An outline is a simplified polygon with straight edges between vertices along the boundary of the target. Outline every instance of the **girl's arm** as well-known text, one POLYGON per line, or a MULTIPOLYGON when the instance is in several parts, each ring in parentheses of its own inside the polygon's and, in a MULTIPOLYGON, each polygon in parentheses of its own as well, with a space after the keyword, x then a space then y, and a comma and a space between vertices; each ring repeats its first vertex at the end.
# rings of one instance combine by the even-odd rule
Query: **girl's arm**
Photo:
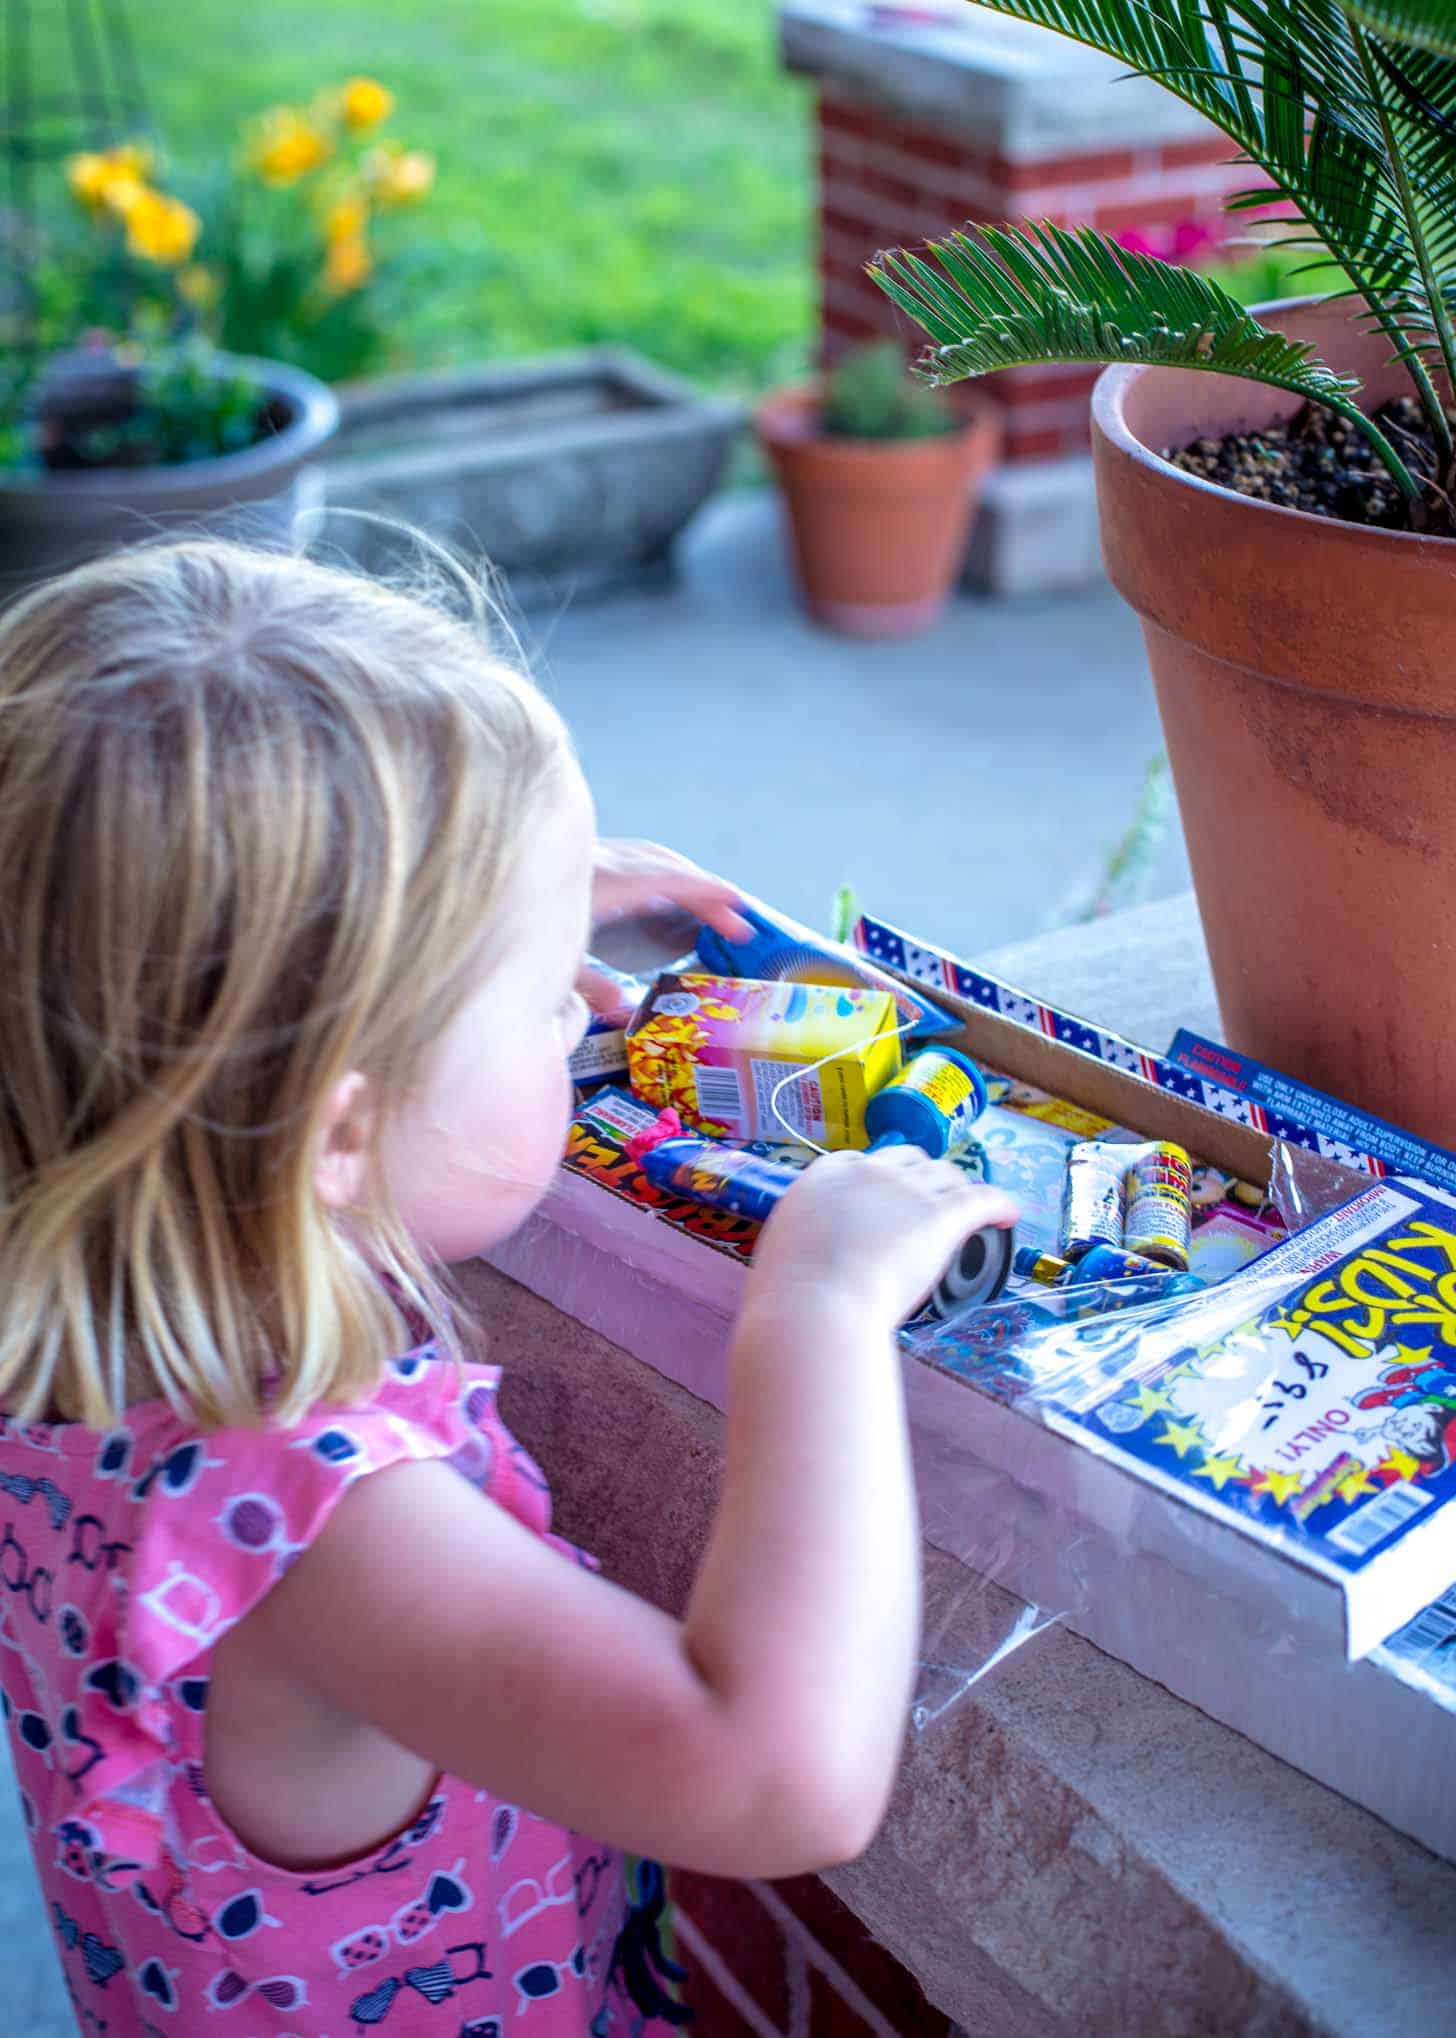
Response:
MULTIPOLYGON (((906 1148, 872 1156, 842 1154, 817 1162, 781 1205, 764 1235, 730 1353, 727 1470, 709 1547, 682 1623, 565 1560, 441 1463, 400 1465, 358 1481, 313 1546, 236 1630, 251 1676, 298 1682, 346 1718, 367 1723, 431 1763, 568 1827, 707 1873, 779 1876, 822 1866, 863 1850, 881 1817, 898 1760, 918 1634, 918 1544, 894 1331, 971 1228, 1015 1217, 1007 1199, 906 1148)), ((218 1653, 213 1684, 228 1671, 226 1642, 218 1653)))

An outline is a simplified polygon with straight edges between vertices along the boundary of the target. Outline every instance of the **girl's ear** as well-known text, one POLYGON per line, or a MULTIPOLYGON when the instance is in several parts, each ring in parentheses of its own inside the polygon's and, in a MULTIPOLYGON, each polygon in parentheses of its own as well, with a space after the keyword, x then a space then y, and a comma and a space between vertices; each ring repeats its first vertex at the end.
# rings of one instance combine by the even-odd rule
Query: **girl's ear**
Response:
POLYGON ((351 1071, 335 1085, 326 1103, 314 1173, 314 1187, 322 1204, 340 1210, 354 1205, 362 1198, 374 1105, 367 1078, 359 1071, 351 1071))

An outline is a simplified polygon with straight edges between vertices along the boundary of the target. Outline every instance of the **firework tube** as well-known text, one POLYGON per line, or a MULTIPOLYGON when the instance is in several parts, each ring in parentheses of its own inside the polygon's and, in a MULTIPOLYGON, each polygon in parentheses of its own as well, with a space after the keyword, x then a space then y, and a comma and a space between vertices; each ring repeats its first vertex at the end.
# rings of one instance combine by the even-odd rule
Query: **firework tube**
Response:
POLYGON ((1206 1284, 1195 1274, 1174 1271, 1149 1257, 1106 1246, 1095 1246, 1075 1262, 1060 1256, 1042 1253, 1033 1247, 1022 1248, 1015 1254, 1015 1271, 1041 1285, 1065 1288, 1100 1282, 1137 1280, 1158 1281, 1160 1295, 1181 1294, 1203 1288, 1206 1284))
POLYGON ((864 1117, 870 1152, 901 1143, 918 1146, 934 1159, 969 1144, 971 1128, 987 1107, 988 1093, 980 1070, 965 1056, 952 1049, 931 1048, 916 1055, 867 1102, 864 1117))
MULTIPOLYGON (((667 1193, 763 1222, 803 1172, 761 1156, 751 1154, 685 1133, 676 1110, 667 1109, 648 1127, 627 1142, 626 1151, 654 1186, 667 1193)), ((1011 1268, 1014 1243, 1011 1230, 991 1229, 972 1233, 963 1241, 930 1297, 933 1312, 948 1320, 997 1297, 1004 1290, 1011 1268)))
POLYGON ((1127 1150, 1095 1142, 1074 1144, 1069 1155, 1060 1218, 1060 1256, 1073 1262, 1098 1245, 1120 1247, 1123 1241, 1124 1178, 1128 1163, 1127 1150))
POLYGON ((1127 1250, 1161 1262, 1177 1271, 1187 1270, 1191 1235, 1191 1164, 1186 1150, 1174 1144, 1160 1141, 1141 1150, 1126 1171, 1124 1190, 1124 1220, 1122 1241, 1127 1250))

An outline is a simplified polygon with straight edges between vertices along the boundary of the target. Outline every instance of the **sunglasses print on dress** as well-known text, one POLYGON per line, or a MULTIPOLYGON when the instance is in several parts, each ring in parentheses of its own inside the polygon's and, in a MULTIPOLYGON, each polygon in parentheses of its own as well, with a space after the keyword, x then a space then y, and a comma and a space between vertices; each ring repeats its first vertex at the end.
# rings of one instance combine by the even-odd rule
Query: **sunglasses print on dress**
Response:
POLYGON ((214 1913, 212 1919, 213 1928, 222 1940, 235 1943, 245 1940, 264 1927, 279 1927, 281 1922, 267 1914, 260 1890, 250 1889, 231 1898, 214 1913))
POLYGON ((251 1997, 259 1997, 275 2009, 287 2011, 305 2007, 308 2001, 306 1983, 296 1976, 275 1976, 251 1983, 233 1970, 225 1970, 210 1981, 203 1995, 211 2008, 221 2010, 234 2008, 251 1997))
POLYGON ((434 2005, 451 1999, 460 1987, 494 1978, 487 1963, 485 1941, 454 1944, 436 1961, 407 1968, 403 1976, 389 1976, 377 1981, 350 2004, 349 2014, 357 2030, 379 2026, 388 2018, 403 1989, 409 1989, 434 2005))
POLYGON ((290 1560, 307 1546, 289 1540, 283 1510, 271 1496, 256 1492, 247 1492, 230 1497, 214 1520, 226 1540, 239 1550, 249 1555, 273 1557, 275 1575, 281 1574, 290 1560))
POLYGON ((572 1857, 569 1853, 556 1862, 547 1872, 544 1885, 536 1877, 525 1877, 513 1884, 496 1904, 504 1938, 508 1938, 550 1908, 576 1903, 577 1885, 572 1857))
POLYGON ((182 1497, 193 1489, 205 1469, 220 1468, 224 1461, 209 1458, 202 1442, 192 1441, 176 1447, 154 1461, 132 1485, 132 1498, 139 1501, 147 1498, 154 1488, 167 1499, 182 1497))
POLYGON ((512 1979, 518 1993, 517 2013, 521 2015, 534 2004, 555 1997, 572 1979, 585 1980, 587 1971, 585 1949, 579 1944, 565 1962, 538 1960, 517 1971, 512 1979))
POLYGON ((464 1863, 463 1856, 449 1873, 438 1871, 432 1874, 422 1896, 398 1908, 388 1923, 362 1928, 333 1943, 329 1950, 340 1978, 384 1959, 392 1941, 405 1948, 417 1943, 436 1927, 442 1916, 471 1909, 475 1899, 462 1878, 464 1863))
POLYGON ((102 1989, 125 1967, 125 1959, 118 1948, 107 1944, 90 1931, 83 1932, 77 1920, 70 1916, 59 1903, 53 1901, 51 1906, 58 1938, 68 1951, 80 1951, 88 1980, 102 1989))

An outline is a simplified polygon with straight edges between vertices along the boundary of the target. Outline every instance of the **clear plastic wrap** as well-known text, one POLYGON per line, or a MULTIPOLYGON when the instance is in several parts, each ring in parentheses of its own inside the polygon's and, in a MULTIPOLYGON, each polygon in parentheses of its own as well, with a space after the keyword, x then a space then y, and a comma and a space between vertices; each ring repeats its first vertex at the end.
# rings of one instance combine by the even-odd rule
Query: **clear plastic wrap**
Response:
MULTIPOLYGON (((1317 1216, 1301 1201, 1305 1224, 1244 1268, 1199 1291, 1168 1296, 1157 1278, 1007 1297, 952 1324, 912 1326, 901 1338, 914 1357, 956 1376, 1202 1514, 1215 1518, 1343 1595, 1348 1655, 1361 1657, 1451 1583, 1452 1533, 1441 1504, 1456 1495, 1456 1204, 1417 1183, 1383 1182, 1317 1216)), ((1277 1158, 1276 1177, 1298 1188, 1299 1164, 1287 1152, 1277 1158)))

